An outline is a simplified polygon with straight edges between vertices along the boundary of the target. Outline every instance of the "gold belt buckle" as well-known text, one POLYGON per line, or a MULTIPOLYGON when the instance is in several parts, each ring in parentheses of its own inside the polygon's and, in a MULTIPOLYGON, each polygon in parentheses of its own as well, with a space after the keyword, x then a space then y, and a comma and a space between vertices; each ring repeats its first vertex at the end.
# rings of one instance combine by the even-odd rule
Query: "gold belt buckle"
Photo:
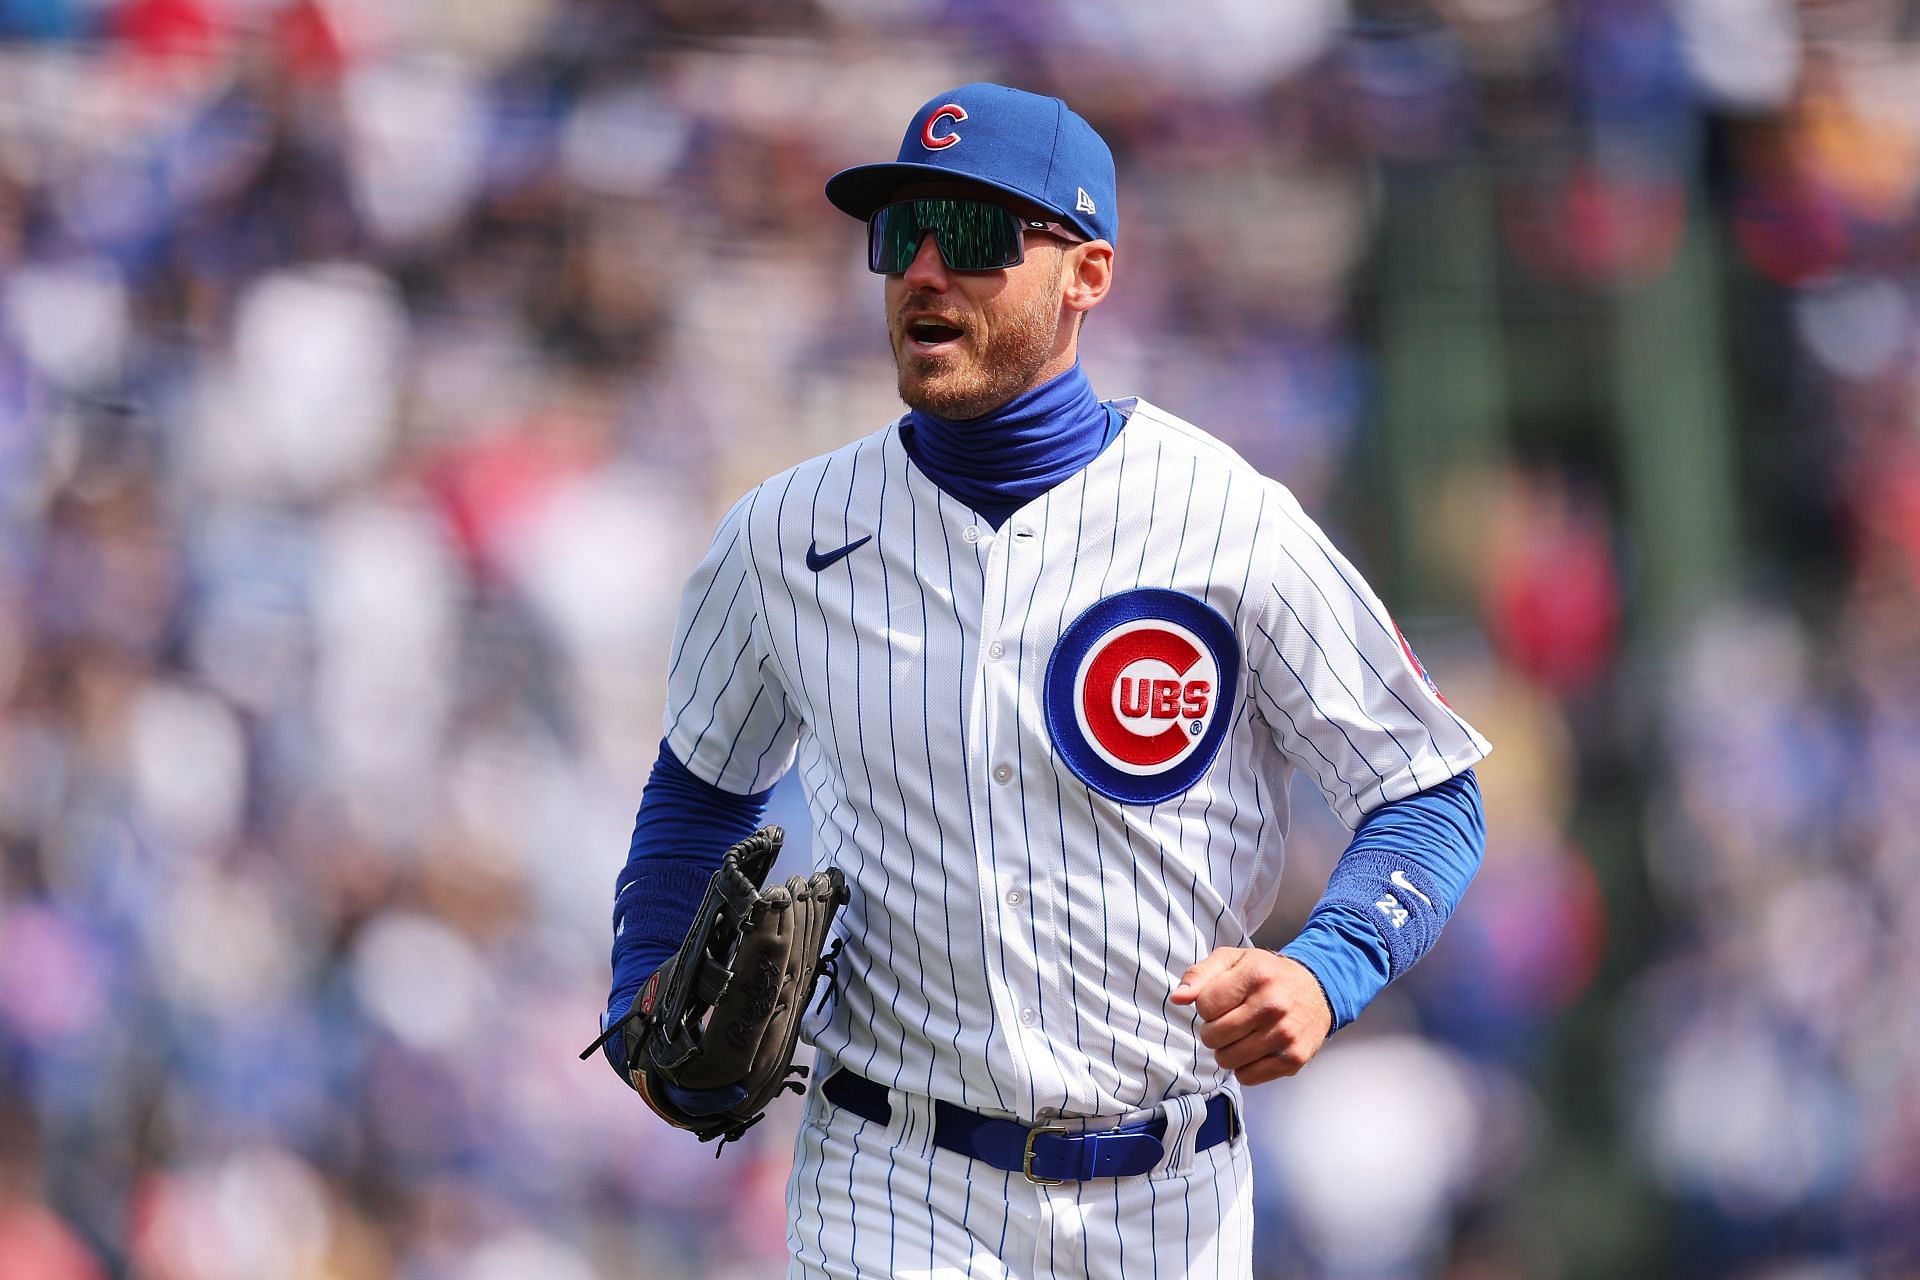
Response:
POLYGON ((1037 1137, 1044 1133, 1067 1133, 1072 1131, 1068 1126, 1042 1124, 1031 1127, 1028 1131, 1023 1148, 1023 1160, 1022 1173, 1031 1184, 1045 1186, 1062 1184, 1067 1180, 1039 1177, 1033 1172, 1034 1150, 1037 1137))

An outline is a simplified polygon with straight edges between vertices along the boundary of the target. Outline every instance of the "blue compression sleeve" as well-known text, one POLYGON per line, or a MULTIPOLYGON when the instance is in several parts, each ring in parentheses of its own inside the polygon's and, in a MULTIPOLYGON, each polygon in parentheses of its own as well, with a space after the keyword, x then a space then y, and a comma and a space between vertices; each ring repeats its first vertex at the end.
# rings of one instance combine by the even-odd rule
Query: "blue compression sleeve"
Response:
POLYGON ((618 878, 613 914, 612 985, 608 1008, 616 1017, 626 1012, 643 981, 677 951, 691 924, 706 888, 727 849, 758 827, 771 791, 742 796, 713 787, 687 770, 663 740, 657 762, 644 789, 627 860, 618 878))
POLYGON ((1430 949, 1478 869, 1484 854, 1485 822, 1477 780, 1470 770, 1444 783, 1375 809, 1362 823, 1329 878, 1328 887, 1299 935, 1280 952, 1301 962, 1315 974, 1327 996, 1336 1030, 1352 1022, 1389 981, 1400 976, 1430 949))

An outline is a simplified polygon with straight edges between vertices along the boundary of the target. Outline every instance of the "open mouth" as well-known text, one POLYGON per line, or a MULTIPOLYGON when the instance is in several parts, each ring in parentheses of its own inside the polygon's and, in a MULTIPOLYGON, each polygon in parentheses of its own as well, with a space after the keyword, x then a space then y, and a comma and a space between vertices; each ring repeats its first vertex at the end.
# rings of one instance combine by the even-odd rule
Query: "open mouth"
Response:
POLYGON ((932 352, 962 337, 964 330, 936 319, 920 318, 908 322, 905 328, 905 334, 910 346, 922 353, 932 352))

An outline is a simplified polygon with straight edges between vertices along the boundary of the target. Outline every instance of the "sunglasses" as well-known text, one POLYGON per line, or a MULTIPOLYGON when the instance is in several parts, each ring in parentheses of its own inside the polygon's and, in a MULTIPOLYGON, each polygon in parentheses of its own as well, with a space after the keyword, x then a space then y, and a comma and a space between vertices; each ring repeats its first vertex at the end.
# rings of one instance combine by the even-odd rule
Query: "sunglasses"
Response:
POLYGON ((916 257, 927 233, 933 234, 939 252, 948 269, 962 273, 1010 268, 1024 261, 1024 233, 1028 230, 1049 232, 1073 243, 1084 243, 1086 238, 1064 224, 1025 218, 1004 206, 985 200, 961 198, 928 198, 889 203, 872 214, 868 222, 869 268, 877 274, 905 273, 916 257))

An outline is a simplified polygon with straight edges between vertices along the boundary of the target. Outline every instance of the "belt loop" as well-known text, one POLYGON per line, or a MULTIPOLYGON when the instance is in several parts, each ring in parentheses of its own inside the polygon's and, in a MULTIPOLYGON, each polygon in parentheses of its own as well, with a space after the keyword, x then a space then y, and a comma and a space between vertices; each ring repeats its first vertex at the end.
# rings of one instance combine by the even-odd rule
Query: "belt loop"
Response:
POLYGON ((1206 1094, 1191 1094, 1167 1099, 1159 1106, 1168 1121, 1163 1139, 1164 1153, 1152 1172, 1178 1174, 1187 1172, 1192 1166, 1196 1157, 1195 1147, 1198 1131, 1206 1117, 1206 1094))
POLYGON ((933 1141, 935 1103, 931 1098, 915 1091, 895 1088, 889 1092, 890 1099, 894 1101, 894 1120, 889 1132, 889 1140, 920 1158, 931 1159, 935 1148, 933 1141))
POLYGON ((875 1127, 890 1145, 910 1145, 923 1157, 932 1152, 933 1101, 925 1096, 881 1084, 842 1068, 836 1069, 830 1061, 823 1061, 824 1074, 821 1086, 813 1092, 830 1108, 845 1113, 855 1122, 864 1122, 875 1127))

